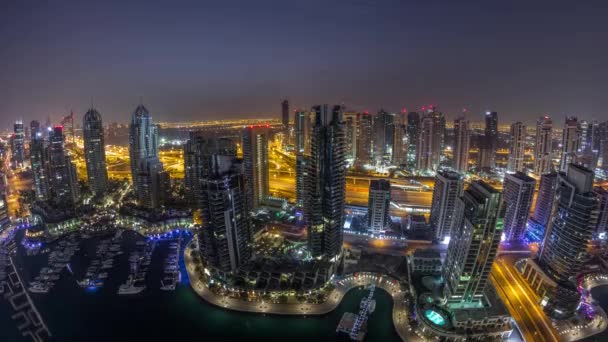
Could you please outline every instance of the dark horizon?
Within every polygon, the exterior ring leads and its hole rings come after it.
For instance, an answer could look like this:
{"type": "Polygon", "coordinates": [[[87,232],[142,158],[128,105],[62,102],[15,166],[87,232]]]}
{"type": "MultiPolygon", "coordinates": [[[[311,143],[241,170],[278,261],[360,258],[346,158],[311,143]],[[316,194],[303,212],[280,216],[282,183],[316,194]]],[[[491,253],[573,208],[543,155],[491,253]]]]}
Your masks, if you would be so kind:
{"type": "Polygon", "coordinates": [[[0,15],[0,38],[4,43],[1,49],[0,80],[6,90],[0,94],[0,127],[9,129],[14,119],[45,121],[49,114],[54,122],[73,109],[79,123],[92,102],[102,115],[106,124],[114,121],[126,123],[141,98],[156,121],[209,120],[227,118],[280,117],[280,102],[285,98],[290,100],[291,109],[322,103],[343,103],[354,110],[376,112],[382,108],[394,112],[434,103],[451,121],[466,107],[471,121],[481,121],[486,110],[498,111],[500,124],[519,120],[531,125],[539,115],[550,114],[554,119],[554,126],[560,127],[566,114],[589,120],[601,120],[608,105],[605,58],[608,53],[606,19],[608,4],[599,1],[577,2],[556,1],[543,3],[487,3],[440,1],[410,4],[389,0],[378,3],[367,1],[312,1],[297,4],[274,1],[247,2],[234,0],[211,4],[195,2],[106,1],[102,3],[67,1],[52,5],[28,1],[9,1],[0,15]]]}

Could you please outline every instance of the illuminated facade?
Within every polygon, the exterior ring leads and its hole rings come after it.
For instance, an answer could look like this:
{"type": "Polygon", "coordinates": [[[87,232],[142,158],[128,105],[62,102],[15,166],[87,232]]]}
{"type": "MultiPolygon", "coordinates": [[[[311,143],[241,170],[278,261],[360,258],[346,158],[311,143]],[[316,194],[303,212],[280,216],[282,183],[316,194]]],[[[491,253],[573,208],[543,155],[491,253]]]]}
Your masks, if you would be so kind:
{"type": "Polygon", "coordinates": [[[509,157],[507,169],[507,172],[511,173],[520,172],[524,172],[524,156],[525,148],[526,130],[526,126],[520,122],[516,122],[511,125],[510,136],[509,157]]]}
{"type": "Polygon", "coordinates": [[[570,163],[576,163],[577,156],[580,146],[580,129],[577,117],[567,117],[565,121],[565,125],[563,130],[562,141],[562,152],[560,166],[560,172],[566,172],[567,168],[570,163]]]}
{"type": "Polygon", "coordinates": [[[498,113],[489,111],[485,113],[485,128],[483,142],[482,146],[480,149],[480,160],[479,164],[481,168],[490,169],[495,167],[497,145],[498,141],[498,113]]]}
{"type": "Polygon", "coordinates": [[[470,136],[471,134],[469,126],[469,121],[462,117],[458,117],[454,122],[454,133],[455,137],[453,151],[453,169],[461,173],[466,173],[468,170],[469,148],[470,146],[470,136]]]}
{"type": "Polygon", "coordinates": [[[94,194],[100,194],[106,191],[108,184],[108,177],[106,165],[106,161],[104,137],[104,132],[101,115],[97,110],[92,108],[84,115],[83,122],[84,154],[86,165],[88,181],[91,189],[94,194]]]}
{"type": "Polygon", "coordinates": [[[315,117],[311,137],[311,155],[309,159],[304,208],[308,226],[308,240],[309,250],[314,258],[323,258],[333,261],[342,252],[345,199],[346,165],[345,154],[345,131],[342,119],[342,106],[336,105],[331,109],[326,105],[312,107],[315,117]]]}
{"type": "Polygon", "coordinates": [[[382,110],[380,110],[373,119],[373,135],[372,139],[373,143],[373,158],[376,163],[390,163],[392,157],[392,153],[394,145],[395,115],[382,110]]]}
{"type": "Polygon", "coordinates": [[[535,180],[520,171],[514,174],[506,174],[503,186],[503,199],[505,207],[504,229],[505,239],[509,241],[515,241],[523,239],[535,189],[535,180]]]}
{"type": "Polygon", "coordinates": [[[544,116],[537,119],[536,130],[536,135],[534,157],[534,172],[538,177],[552,171],[552,163],[551,159],[552,151],[552,119],[548,116],[544,116]]]}
{"type": "Polygon", "coordinates": [[[40,126],[37,121],[33,121],[30,125],[31,129],[30,154],[30,162],[33,175],[34,185],[34,190],[37,200],[44,201],[48,200],[50,198],[46,160],[45,143],[42,132],[40,130],[40,126]]]}
{"type": "Polygon", "coordinates": [[[433,231],[433,238],[438,241],[442,241],[451,235],[453,225],[457,216],[455,212],[456,203],[463,192],[464,178],[461,174],[451,171],[440,171],[436,174],[433,194],[430,221],[431,228],[433,231]]]}
{"type": "Polygon", "coordinates": [[[73,207],[79,197],[79,187],[77,181],[76,169],[64,147],[64,143],[63,126],[55,126],[49,135],[49,145],[46,149],[47,170],[49,177],[49,188],[51,191],[53,203],[59,207],[73,207]]]}
{"type": "Polygon", "coordinates": [[[243,132],[243,157],[244,175],[248,185],[246,188],[249,204],[251,209],[255,209],[259,207],[260,203],[269,195],[269,183],[268,148],[269,128],[265,126],[247,126],[243,132]]]}
{"type": "Polygon", "coordinates": [[[483,181],[474,181],[457,202],[456,212],[459,213],[450,242],[444,264],[443,275],[445,283],[444,292],[446,300],[449,306],[454,305],[461,307],[480,307],[488,280],[491,268],[496,256],[502,233],[502,220],[500,214],[501,193],[483,181]]]}
{"type": "Polygon", "coordinates": [[[445,118],[443,114],[432,109],[425,113],[421,121],[417,150],[417,167],[418,171],[426,172],[435,171],[437,170],[441,161],[441,157],[444,145],[445,123],[445,118]]]}
{"type": "Polygon", "coordinates": [[[532,220],[543,227],[543,231],[547,226],[551,217],[551,213],[555,195],[557,183],[557,173],[548,173],[541,176],[540,184],[534,211],[532,215],[532,220]]]}
{"type": "Polygon", "coordinates": [[[10,141],[11,143],[11,166],[14,168],[19,168],[23,166],[25,159],[25,150],[24,139],[25,137],[23,121],[19,120],[14,123],[13,129],[14,128],[13,134],[10,141]]]}
{"type": "Polygon", "coordinates": [[[363,165],[371,162],[372,152],[372,117],[369,113],[365,112],[361,114],[359,122],[359,132],[357,148],[357,163],[363,165]]]}
{"type": "Polygon", "coordinates": [[[369,229],[373,232],[384,232],[389,225],[390,221],[389,211],[391,195],[391,188],[390,181],[382,179],[378,180],[372,180],[369,187],[368,204],[367,222],[369,229]]]}

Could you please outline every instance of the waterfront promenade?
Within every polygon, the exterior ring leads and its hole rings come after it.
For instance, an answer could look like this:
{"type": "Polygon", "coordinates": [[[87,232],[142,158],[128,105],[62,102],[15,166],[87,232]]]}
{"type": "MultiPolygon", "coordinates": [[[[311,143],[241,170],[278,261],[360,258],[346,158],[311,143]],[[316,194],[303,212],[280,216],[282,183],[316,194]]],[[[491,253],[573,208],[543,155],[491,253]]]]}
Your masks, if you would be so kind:
{"type": "Polygon", "coordinates": [[[208,289],[195,270],[195,263],[190,254],[191,249],[189,245],[184,251],[184,260],[191,286],[196,293],[208,303],[227,309],[238,311],[254,313],[284,315],[324,315],[336,309],[346,294],[352,289],[363,286],[375,285],[391,295],[393,302],[392,314],[394,327],[403,341],[423,341],[409,326],[407,316],[406,293],[400,289],[399,283],[389,276],[372,273],[361,273],[357,275],[349,275],[333,281],[335,287],[325,302],[319,304],[301,303],[296,304],[272,303],[261,301],[249,302],[238,299],[217,295],[208,289]]]}

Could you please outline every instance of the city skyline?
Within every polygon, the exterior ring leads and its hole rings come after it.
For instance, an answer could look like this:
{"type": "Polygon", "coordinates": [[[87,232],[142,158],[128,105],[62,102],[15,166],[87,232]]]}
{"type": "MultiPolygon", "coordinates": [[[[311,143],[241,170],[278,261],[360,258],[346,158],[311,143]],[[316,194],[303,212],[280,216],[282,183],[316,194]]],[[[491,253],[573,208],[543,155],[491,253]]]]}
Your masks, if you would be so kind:
{"type": "Polygon", "coordinates": [[[382,108],[392,112],[434,104],[452,121],[465,108],[476,115],[487,110],[498,111],[503,119],[532,125],[535,117],[548,114],[559,120],[568,114],[599,120],[608,103],[602,93],[606,71],[600,67],[607,48],[597,43],[606,32],[600,21],[606,15],[606,6],[594,6],[591,1],[576,5],[565,1],[552,2],[550,7],[539,4],[471,4],[440,1],[430,4],[405,4],[393,1],[372,4],[365,2],[327,4],[316,1],[299,4],[260,2],[254,5],[240,1],[210,5],[192,3],[186,6],[110,1],[94,5],[67,0],[63,4],[29,6],[16,2],[9,4],[0,18],[6,29],[0,31],[0,38],[7,43],[3,51],[9,62],[0,66],[0,76],[8,91],[0,96],[0,128],[10,127],[12,118],[21,117],[24,122],[49,116],[54,120],[72,110],[82,114],[93,104],[111,122],[124,118],[141,97],[155,111],[157,121],[281,116],[276,98],[288,98],[291,108],[309,107],[317,103],[343,103],[350,109],[375,112],[382,108]],[[297,28],[289,23],[314,16],[323,24],[297,28]],[[140,16],[155,24],[144,28],[131,23],[140,16]],[[332,25],[335,16],[348,19],[341,25],[332,25]],[[431,26],[426,24],[429,16],[436,18],[431,26]],[[316,78],[324,87],[313,87],[316,78]],[[87,25],[92,20],[105,25],[87,25]],[[72,32],[73,27],[79,27],[79,35],[72,32]],[[234,25],[218,25],[229,20],[234,25]]]}

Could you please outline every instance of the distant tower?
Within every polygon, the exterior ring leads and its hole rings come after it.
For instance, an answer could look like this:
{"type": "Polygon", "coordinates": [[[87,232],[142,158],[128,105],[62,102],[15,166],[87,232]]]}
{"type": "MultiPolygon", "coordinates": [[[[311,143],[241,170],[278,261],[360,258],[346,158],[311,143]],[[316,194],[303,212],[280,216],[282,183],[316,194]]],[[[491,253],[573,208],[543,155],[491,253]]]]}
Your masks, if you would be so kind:
{"type": "Polygon", "coordinates": [[[345,131],[342,119],[342,106],[336,106],[330,111],[327,105],[314,106],[312,110],[315,118],[311,138],[311,154],[308,167],[306,199],[303,208],[308,212],[304,216],[308,218],[308,232],[309,250],[314,258],[323,258],[331,260],[340,255],[342,250],[345,200],[346,165],[345,156],[345,131]]]}
{"type": "Polygon", "coordinates": [[[560,172],[566,172],[567,168],[570,163],[576,163],[576,159],[578,152],[580,144],[580,128],[578,124],[578,118],[573,116],[566,118],[565,125],[563,130],[562,147],[562,153],[560,167],[560,172]]]}
{"type": "Polygon", "coordinates": [[[100,113],[96,110],[92,108],[84,115],[83,122],[84,152],[89,185],[94,194],[100,194],[106,191],[108,183],[108,177],[106,163],[104,135],[104,130],[100,113]]]}
{"type": "Polygon", "coordinates": [[[296,154],[308,154],[310,151],[310,143],[309,138],[311,126],[310,119],[310,113],[306,111],[296,110],[294,120],[295,144],[295,150],[296,154]]]}
{"type": "Polygon", "coordinates": [[[510,136],[509,158],[508,163],[507,172],[511,173],[520,172],[524,172],[524,157],[525,149],[526,127],[522,122],[516,122],[511,125],[510,136]]]}
{"type": "Polygon", "coordinates": [[[137,198],[140,205],[151,209],[160,207],[166,196],[167,190],[165,187],[168,182],[167,178],[168,174],[163,172],[163,164],[160,162],[158,152],[158,126],[154,125],[151,117],[148,111],[143,105],[139,105],[133,113],[131,122],[129,128],[129,146],[131,169],[134,190],[137,198]]]}
{"type": "Polygon", "coordinates": [[[457,215],[455,212],[456,203],[459,197],[463,195],[464,177],[459,173],[451,171],[439,171],[436,175],[432,201],[432,205],[430,219],[430,224],[434,235],[434,239],[441,241],[451,236],[451,231],[457,215]]]}
{"type": "Polygon", "coordinates": [[[443,113],[435,111],[434,108],[425,113],[422,119],[420,129],[419,140],[417,148],[417,167],[418,171],[424,171],[428,172],[437,170],[441,161],[441,157],[444,144],[445,124],[445,118],[443,113]]]}
{"type": "Polygon", "coordinates": [[[535,186],[535,180],[520,171],[514,174],[505,174],[503,189],[503,199],[505,206],[504,231],[506,240],[511,241],[518,241],[523,239],[530,210],[534,194],[535,186]]]}
{"type": "Polygon", "coordinates": [[[392,155],[394,132],[395,127],[394,122],[394,115],[383,110],[380,110],[374,118],[373,121],[373,135],[372,139],[373,143],[373,157],[375,162],[378,163],[390,162],[392,155]]]}
{"type": "Polygon", "coordinates": [[[373,180],[370,182],[368,199],[368,219],[367,221],[369,229],[373,232],[384,232],[389,225],[390,221],[389,211],[391,195],[391,188],[390,181],[382,179],[378,180],[373,180]]]}
{"type": "Polygon", "coordinates": [[[281,104],[282,114],[282,123],[284,135],[286,137],[284,137],[286,140],[289,134],[288,132],[289,128],[289,104],[288,100],[285,99],[281,104]]]}
{"type": "Polygon", "coordinates": [[[247,189],[249,205],[251,209],[257,209],[262,201],[269,196],[269,182],[268,149],[269,129],[265,126],[247,126],[243,132],[243,159],[244,173],[247,184],[247,189]]]}
{"type": "Polygon", "coordinates": [[[45,152],[45,143],[42,131],[38,122],[38,121],[33,120],[30,125],[31,129],[30,152],[30,162],[34,180],[34,189],[37,201],[46,201],[50,199],[47,169],[47,156],[45,152]]]}
{"type": "Polygon", "coordinates": [[[608,191],[600,187],[594,188],[594,190],[599,200],[599,211],[598,220],[595,232],[596,236],[600,234],[608,232],[608,191]]]}
{"type": "Polygon", "coordinates": [[[372,152],[372,117],[367,111],[361,114],[359,122],[359,130],[357,156],[357,161],[359,165],[363,165],[367,164],[371,162],[372,152]]]}
{"type": "Polygon", "coordinates": [[[413,169],[416,167],[416,163],[417,147],[419,142],[420,122],[420,115],[416,112],[409,112],[407,116],[407,124],[406,131],[408,142],[407,160],[408,164],[408,168],[413,169]]]}
{"type": "Polygon", "coordinates": [[[538,176],[551,172],[552,168],[551,156],[552,152],[552,119],[548,116],[544,116],[537,119],[536,132],[535,152],[534,157],[534,173],[538,176]]]}
{"type": "Polygon", "coordinates": [[[11,138],[11,166],[14,168],[20,168],[24,166],[25,156],[25,149],[24,140],[25,136],[23,123],[20,119],[14,123],[14,132],[11,138]]]}
{"type": "Polygon", "coordinates": [[[242,265],[248,262],[251,256],[252,233],[249,218],[249,210],[246,197],[246,183],[242,171],[242,167],[233,156],[215,154],[211,154],[209,159],[211,163],[203,172],[204,176],[200,180],[202,190],[200,207],[202,214],[203,227],[200,231],[199,246],[203,259],[213,267],[224,272],[235,272],[242,265]]]}
{"type": "Polygon", "coordinates": [[[357,145],[359,125],[358,123],[360,114],[355,112],[350,111],[343,114],[345,126],[346,153],[345,157],[349,162],[351,166],[354,162],[357,156],[357,145]]]}
{"type": "Polygon", "coordinates": [[[495,258],[502,233],[502,221],[499,217],[501,193],[483,181],[474,181],[457,202],[457,211],[459,215],[459,219],[455,221],[454,232],[450,241],[443,269],[443,277],[445,281],[444,294],[449,305],[461,305],[466,306],[481,302],[488,280],[490,271],[495,258]]]}
{"type": "Polygon", "coordinates": [[[394,141],[392,157],[392,165],[407,165],[407,156],[408,142],[407,138],[406,125],[401,123],[396,123],[394,129],[394,136],[393,141],[394,141]]]}
{"type": "Polygon", "coordinates": [[[493,169],[495,166],[495,159],[497,147],[498,137],[498,113],[489,111],[485,113],[485,126],[484,137],[482,147],[480,151],[480,167],[487,169],[493,169]]]}
{"type": "Polygon", "coordinates": [[[457,171],[461,173],[466,173],[468,170],[469,148],[470,144],[470,134],[469,121],[462,117],[458,117],[454,122],[454,130],[455,140],[453,152],[453,168],[457,171]]]}
{"type": "Polygon", "coordinates": [[[8,204],[7,204],[5,195],[4,193],[0,193],[0,233],[1,233],[10,226],[10,220],[8,204]]]}

